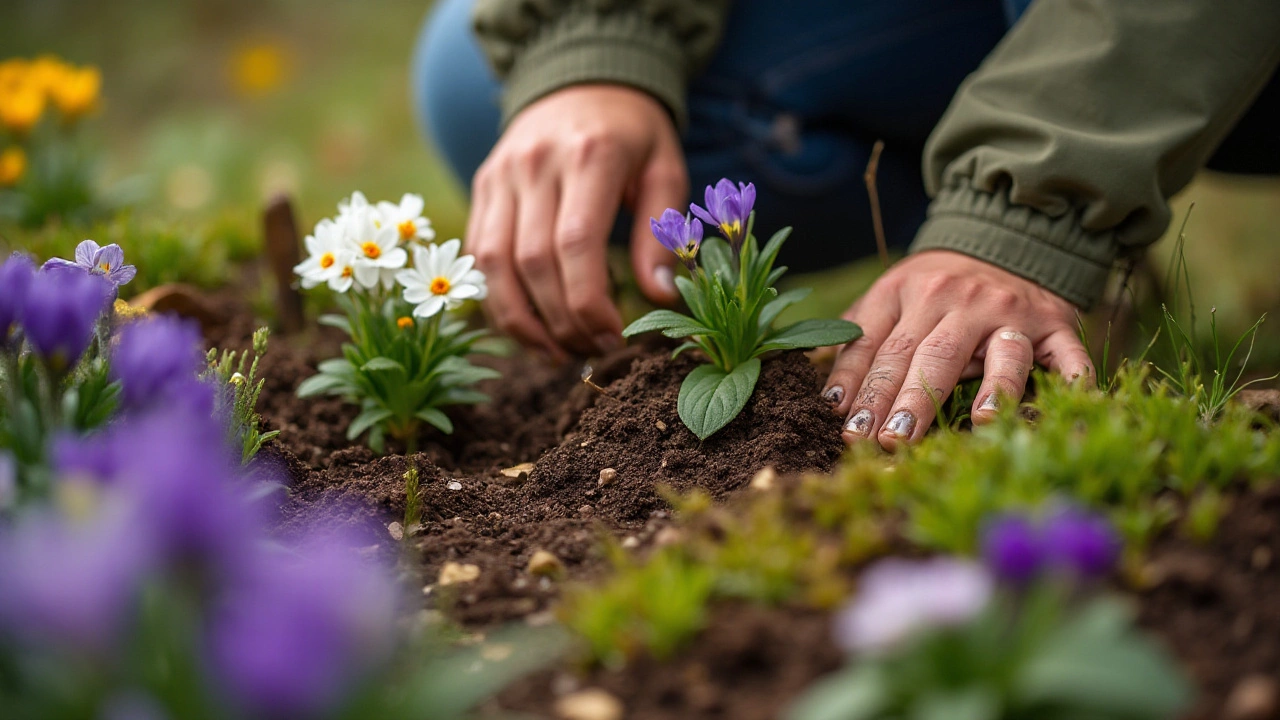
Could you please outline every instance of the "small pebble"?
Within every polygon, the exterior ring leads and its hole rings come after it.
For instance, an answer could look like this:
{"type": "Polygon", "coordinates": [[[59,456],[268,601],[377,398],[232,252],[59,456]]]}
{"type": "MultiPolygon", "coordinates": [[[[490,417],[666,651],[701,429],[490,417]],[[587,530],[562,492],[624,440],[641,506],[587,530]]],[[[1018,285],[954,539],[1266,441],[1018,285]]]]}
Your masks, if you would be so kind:
{"type": "Polygon", "coordinates": [[[499,643],[485,644],[481,648],[480,654],[483,659],[489,662],[500,662],[506,660],[513,654],[514,650],[513,646],[509,644],[499,643]]]}
{"type": "Polygon", "coordinates": [[[387,529],[390,536],[397,541],[402,541],[404,537],[404,528],[400,522],[393,521],[387,525],[387,529]]]}
{"type": "Polygon", "coordinates": [[[589,516],[593,513],[593,509],[591,505],[582,505],[578,510],[579,514],[585,516],[589,516]]]}
{"type": "Polygon", "coordinates": [[[661,529],[654,537],[654,543],[659,547],[671,545],[678,543],[683,539],[683,534],[679,529],[669,526],[661,529]]]}
{"type": "Polygon", "coordinates": [[[661,420],[657,420],[655,423],[656,428],[661,432],[665,432],[668,428],[667,424],[661,420]]]}
{"type": "Polygon", "coordinates": [[[440,572],[438,582],[439,586],[447,586],[460,583],[471,582],[477,579],[481,573],[478,566],[471,564],[462,564],[450,561],[445,563],[440,572]]]}
{"type": "Polygon", "coordinates": [[[633,549],[639,546],[640,542],[638,538],[633,535],[629,535],[621,541],[621,546],[625,549],[633,549]]]}
{"type": "Polygon", "coordinates": [[[1241,679],[1232,690],[1225,704],[1224,717],[1228,720],[1266,720],[1273,717],[1277,708],[1277,688],[1276,681],[1267,675],[1259,674],[1252,674],[1241,679]]]}
{"type": "Polygon", "coordinates": [[[561,560],[555,554],[543,549],[538,549],[532,554],[526,569],[531,575],[546,577],[558,577],[562,575],[565,569],[561,560]]]}
{"type": "Polygon", "coordinates": [[[766,491],[773,488],[778,478],[776,470],[771,466],[765,466],[754,475],[750,482],[750,488],[757,491],[766,491]]]}
{"type": "Polygon", "coordinates": [[[624,713],[624,706],[618,698],[600,688],[590,688],[568,694],[557,700],[554,706],[555,714],[562,720],[621,720],[624,713]]]}
{"type": "Polygon", "coordinates": [[[617,477],[617,470],[613,468],[604,468],[599,471],[598,487],[604,487],[613,483],[617,477]]]}
{"type": "Polygon", "coordinates": [[[447,485],[448,490],[461,490],[463,486],[461,483],[455,480],[456,481],[450,481],[447,485]]]}

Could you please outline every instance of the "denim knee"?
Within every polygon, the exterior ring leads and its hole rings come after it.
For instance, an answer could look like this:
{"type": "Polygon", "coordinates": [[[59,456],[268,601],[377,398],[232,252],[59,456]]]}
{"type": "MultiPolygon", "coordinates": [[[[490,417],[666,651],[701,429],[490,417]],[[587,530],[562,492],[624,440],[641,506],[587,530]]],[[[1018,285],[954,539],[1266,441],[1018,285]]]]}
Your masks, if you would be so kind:
{"type": "Polygon", "coordinates": [[[499,97],[501,89],[486,61],[473,33],[470,18],[474,0],[440,0],[429,15],[420,34],[413,54],[411,78],[411,95],[418,125],[433,148],[448,164],[461,184],[469,189],[471,179],[498,139],[500,122],[499,97]]]}

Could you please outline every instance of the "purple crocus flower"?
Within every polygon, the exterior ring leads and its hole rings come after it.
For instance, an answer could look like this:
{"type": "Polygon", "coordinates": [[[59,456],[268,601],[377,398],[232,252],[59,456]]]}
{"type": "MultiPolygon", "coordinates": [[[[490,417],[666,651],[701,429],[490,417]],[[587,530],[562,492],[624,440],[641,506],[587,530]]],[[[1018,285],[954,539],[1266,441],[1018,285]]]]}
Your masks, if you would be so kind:
{"type": "Polygon", "coordinates": [[[326,715],[357,685],[387,660],[395,638],[396,592],[388,572],[358,556],[345,538],[323,537],[307,542],[294,553],[264,551],[250,579],[232,593],[211,621],[207,643],[212,673],[239,706],[253,716],[275,718],[312,718],[326,715]]]}
{"type": "Polygon", "coordinates": [[[1041,572],[1046,561],[1046,553],[1040,530],[1026,517],[1014,515],[1000,516],[988,523],[983,533],[981,544],[982,556],[987,566],[1001,579],[1017,583],[1024,583],[1031,580],[1041,572]]]}
{"type": "Polygon", "coordinates": [[[18,321],[31,283],[35,273],[34,263],[24,255],[14,252],[0,267],[0,348],[5,345],[14,323],[18,321]]]}
{"type": "Polygon", "coordinates": [[[1055,568],[1086,578],[1104,577],[1112,571],[1118,559],[1121,547],[1120,541],[1109,521],[1104,517],[1073,506],[1067,506],[1055,512],[1046,520],[1043,532],[1044,544],[1050,564],[1055,568]]]}
{"type": "Polygon", "coordinates": [[[87,651],[104,656],[124,650],[116,645],[129,623],[143,579],[155,568],[149,533],[145,529],[145,518],[115,497],[96,504],[91,516],[73,519],[47,510],[29,510],[0,535],[0,610],[0,634],[42,648],[51,646],[79,654],[87,651]]]}
{"type": "Polygon", "coordinates": [[[202,365],[200,328],[195,323],[184,321],[172,316],[163,316],[129,324],[119,331],[118,341],[111,358],[111,376],[122,383],[122,402],[126,408],[136,409],[167,400],[168,391],[176,385],[195,379],[202,365]]]}
{"type": "Polygon", "coordinates": [[[836,617],[834,631],[837,644],[851,652],[879,653],[893,648],[917,633],[935,628],[955,627],[969,621],[986,607],[993,593],[994,579],[981,565],[960,559],[941,557],[922,561],[892,559],[881,561],[867,570],[861,577],[857,594],[836,617]]]}
{"type": "Polygon", "coordinates": [[[651,218],[651,228],[654,236],[662,245],[677,255],[692,273],[695,269],[694,261],[703,237],[703,225],[698,220],[680,214],[676,209],[667,208],[659,219],[651,218]]]}
{"type": "Polygon", "coordinates": [[[77,273],[55,273],[39,272],[31,281],[21,313],[21,324],[28,342],[55,371],[63,371],[75,364],[92,339],[96,322],[108,307],[111,299],[110,285],[99,276],[77,273]]]}
{"type": "Polygon", "coordinates": [[[737,187],[727,179],[722,179],[714,186],[707,186],[705,193],[706,209],[694,204],[690,204],[690,209],[694,215],[713,227],[718,228],[724,238],[730,245],[736,257],[745,239],[748,222],[757,195],[753,183],[739,183],[737,187]]]}
{"type": "Polygon", "coordinates": [[[106,278],[114,289],[129,282],[136,276],[136,266],[124,264],[124,252],[118,244],[113,243],[103,247],[91,239],[86,239],[77,245],[74,262],[59,258],[52,258],[44,264],[43,269],[52,271],[65,270],[79,270],[106,278]]]}

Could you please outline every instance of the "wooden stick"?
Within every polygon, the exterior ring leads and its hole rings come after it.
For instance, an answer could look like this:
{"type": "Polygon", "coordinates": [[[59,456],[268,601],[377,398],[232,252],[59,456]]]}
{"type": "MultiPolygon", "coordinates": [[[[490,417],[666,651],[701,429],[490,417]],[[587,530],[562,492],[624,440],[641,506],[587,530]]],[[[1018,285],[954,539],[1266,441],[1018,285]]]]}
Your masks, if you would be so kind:
{"type": "Polygon", "coordinates": [[[864,180],[869,196],[873,226],[879,254],[883,267],[887,269],[890,263],[886,239],[884,231],[877,186],[878,163],[884,147],[884,140],[877,140],[873,147],[864,175],[864,180]]]}
{"type": "Polygon", "coordinates": [[[293,285],[294,279],[293,267],[300,261],[300,241],[292,205],[288,196],[280,195],[270,201],[263,215],[266,256],[277,286],[278,322],[283,335],[299,332],[303,325],[303,305],[300,293],[293,285]]]}

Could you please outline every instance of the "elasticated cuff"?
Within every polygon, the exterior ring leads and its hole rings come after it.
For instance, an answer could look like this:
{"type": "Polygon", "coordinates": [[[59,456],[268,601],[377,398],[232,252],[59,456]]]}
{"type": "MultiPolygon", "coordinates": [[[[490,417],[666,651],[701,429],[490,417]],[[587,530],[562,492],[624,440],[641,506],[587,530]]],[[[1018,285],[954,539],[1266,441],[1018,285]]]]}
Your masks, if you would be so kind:
{"type": "Polygon", "coordinates": [[[1103,295],[1111,268],[1118,254],[1114,231],[1092,232],[1082,229],[1076,214],[1052,217],[1026,206],[1009,204],[1005,193],[989,193],[962,185],[943,189],[930,205],[928,220],[923,224],[909,249],[911,253],[936,249],[952,250],[984,260],[1037,283],[1085,310],[1091,308],[1103,295]]]}
{"type": "Polygon", "coordinates": [[[504,127],[518,111],[540,98],[565,86],[587,83],[612,83],[631,86],[651,94],[669,109],[678,127],[684,128],[687,117],[685,101],[686,82],[681,65],[683,55],[671,33],[655,25],[639,13],[600,14],[587,11],[569,13],[544,29],[520,52],[507,79],[502,105],[504,127]]]}

